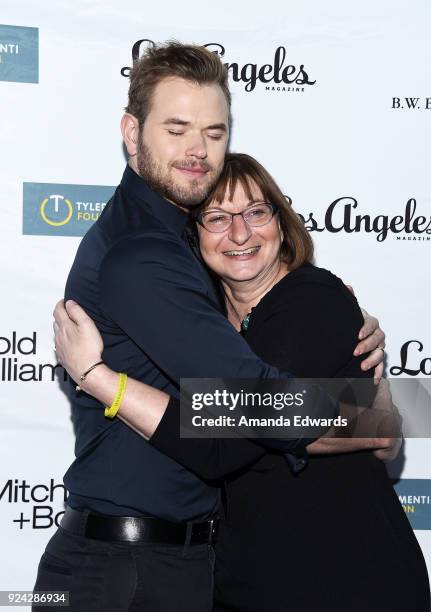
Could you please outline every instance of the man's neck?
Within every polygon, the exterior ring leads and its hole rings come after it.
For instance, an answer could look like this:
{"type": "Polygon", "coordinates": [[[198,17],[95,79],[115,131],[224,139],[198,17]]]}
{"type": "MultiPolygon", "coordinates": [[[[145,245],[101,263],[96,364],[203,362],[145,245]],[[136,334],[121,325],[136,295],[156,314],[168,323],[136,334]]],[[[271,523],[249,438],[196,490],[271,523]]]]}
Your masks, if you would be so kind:
{"type": "MultiPolygon", "coordinates": [[[[130,156],[128,162],[129,167],[141,178],[141,179],[145,181],[144,177],[141,176],[138,170],[136,160],[136,156],[130,156]]],[[[177,208],[188,214],[190,213],[190,209],[186,207],[182,206],[165,196],[166,195],[158,194],[162,197],[168,202],[177,208]]]]}

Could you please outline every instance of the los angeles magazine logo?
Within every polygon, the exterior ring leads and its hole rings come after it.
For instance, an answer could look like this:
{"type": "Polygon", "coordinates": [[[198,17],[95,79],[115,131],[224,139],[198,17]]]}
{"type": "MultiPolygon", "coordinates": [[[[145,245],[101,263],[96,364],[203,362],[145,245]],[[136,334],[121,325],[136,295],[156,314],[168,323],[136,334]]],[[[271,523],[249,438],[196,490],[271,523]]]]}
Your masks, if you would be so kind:
{"type": "Polygon", "coordinates": [[[109,186],[81,185],[24,182],[23,187],[23,233],[29,235],[48,235],[83,236],[89,228],[99,217],[116,188],[109,186]]]}
{"type": "MultiPolygon", "coordinates": [[[[236,62],[223,62],[233,82],[243,84],[246,92],[253,92],[258,83],[264,85],[265,91],[288,92],[303,92],[308,88],[316,84],[316,79],[309,75],[309,70],[306,66],[295,59],[295,64],[291,58],[290,54],[285,46],[279,45],[272,53],[272,57],[265,58],[268,62],[263,64],[250,62],[243,64],[236,62]]],[[[153,40],[143,38],[135,42],[132,47],[132,58],[133,62],[140,58],[145,48],[156,46],[153,40]]],[[[214,42],[203,44],[207,49],[224,58],[227,49],[220,43],[214,42]]],[[[131,67],[122,67],[121,75],[129,78],[131,67]]]]}
{"type": "Polygon", "coordinates": [[[426,355],[424,349],[424,345],[419,339],[412,339],[403,343],[400,349],[399,362],[390,368],[390,374],[393,376],[399,376],[403,375],[414,377],[419,376],[431,376],[431,357],[426,355]]]}
{"type": "Polygon", "coordinates": [[[389,236],[394,237],[399,241],[431,241],[431,218],[420,214],[416,199],[410,198],[403,207],[398,209],[398,214],[391,216],[382,214],[374,215],[360,212],[360,205],[356,198],[349,196],[343,196],[333,201],[327,208],[324,214],[318,217],[314,211],[307,214],[298,213],[308,231],[313,232],[320,232],[327,231],[331,233],[338,233],[342,232],[350,234],[363,233],[374,235],[377,241],[383,243],[389,236]]]}

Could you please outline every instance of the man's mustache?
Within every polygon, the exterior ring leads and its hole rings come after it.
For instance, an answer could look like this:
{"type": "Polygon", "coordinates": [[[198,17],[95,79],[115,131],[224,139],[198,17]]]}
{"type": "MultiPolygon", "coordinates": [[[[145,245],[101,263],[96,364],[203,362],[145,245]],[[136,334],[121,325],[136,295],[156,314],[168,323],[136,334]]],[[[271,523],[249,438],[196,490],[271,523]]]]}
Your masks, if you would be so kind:
{"type": "Polygon", "coordinates": [[[172,163],[172,167],[179,169],[197,169],[201,171],[206,172],[212,171],[215,169],[209,163],[204,161],[202,162],[193,161],[189,161],[183,160],[185,161],[177,161],[172,163]]]}

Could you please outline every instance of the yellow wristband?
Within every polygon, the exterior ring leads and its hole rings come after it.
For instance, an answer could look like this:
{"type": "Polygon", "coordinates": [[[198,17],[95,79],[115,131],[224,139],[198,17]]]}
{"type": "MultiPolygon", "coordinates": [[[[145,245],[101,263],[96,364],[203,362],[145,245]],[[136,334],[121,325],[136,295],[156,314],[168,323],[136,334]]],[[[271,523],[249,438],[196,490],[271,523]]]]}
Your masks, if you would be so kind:
{"type": "Polygon", "coordinates": [[[119,373],[119,380],[115,396],[112,404],[110,407],[108,406],[105,407],[104,416],[108,418],[113,419],[116,415],[121,405],[124,395],[126,389],[127,379],[127,374],[123,373],[119,373]]]}

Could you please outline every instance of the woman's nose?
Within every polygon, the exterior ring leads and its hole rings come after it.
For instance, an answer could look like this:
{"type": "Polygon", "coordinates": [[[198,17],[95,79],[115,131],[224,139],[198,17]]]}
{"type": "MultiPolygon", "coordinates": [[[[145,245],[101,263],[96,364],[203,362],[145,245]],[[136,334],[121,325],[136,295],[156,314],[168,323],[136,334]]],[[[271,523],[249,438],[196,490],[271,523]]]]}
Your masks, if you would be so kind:
{"type": "Polygon", "coordinates": [[[250,237],[252,232],[250,226],[246,222],[241,215],[235,215],[232,219],[232,223],[229,229],[229,239],[239,245],[244,244],[250,237]]]}

